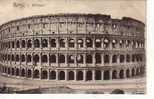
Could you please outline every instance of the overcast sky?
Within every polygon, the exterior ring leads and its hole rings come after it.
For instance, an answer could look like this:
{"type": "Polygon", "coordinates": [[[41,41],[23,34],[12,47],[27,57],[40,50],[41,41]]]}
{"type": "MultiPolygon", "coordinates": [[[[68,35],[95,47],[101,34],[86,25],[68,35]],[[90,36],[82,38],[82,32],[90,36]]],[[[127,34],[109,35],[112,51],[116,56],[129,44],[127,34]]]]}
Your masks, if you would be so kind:
{"type": "Polygon", "coordinates": [[[65,13],[98,13],[111,15],[112,18],[120,18],[124,16],[131,17],[139,20],[145,23],[146,22],[145,17],[145,8],[146,8],[145,4],[145,0],[0,0],[0,24],[1,24],[10,20],[23,17],[35,15],[46,14],[65,13]]]}

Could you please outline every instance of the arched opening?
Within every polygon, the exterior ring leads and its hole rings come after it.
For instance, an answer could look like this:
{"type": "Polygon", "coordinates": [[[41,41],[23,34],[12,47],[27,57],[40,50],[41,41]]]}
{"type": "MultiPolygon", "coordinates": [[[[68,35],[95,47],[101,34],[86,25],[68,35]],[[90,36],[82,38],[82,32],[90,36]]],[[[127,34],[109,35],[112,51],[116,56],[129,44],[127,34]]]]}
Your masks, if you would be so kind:
{"type": "Polygon", "coordinates": [[[42,42],[42,46],[43,48],[48,47],[48,41],[45,39],[43,39],[42,42]]]}
{"type": "Polygon", "coordinates": [[[14,55],[12,53],[12,61],[14,61],[14,55]]]}
{"type": "Polygon", "coordinates": [[[12,73],[10,72],[10,68],[8,68],[8,74],[12,73]]]}
{"type": "Polygon", "coordinates": [[[24,77],[26,75],[25,70],[26,69],[22,69],[21,72],[21,76],[24,77]]]}
{"type": "Polygon", "coordinates": [[[16,55],[16,62],[19,62],[19,55],[16,55]]]}
{"type": "Polygon", "coordinates": [[[95,73],[95,80],[101,80],[101,71],[100,70],[96,70],[95,73]]]}
{"type": "Polygon", "coordinates": [[[68,63],[74,63],[75,58],[74,57],[73,55],[68,55],[68,63]]]}
{"type": "Polygon", "coordinates": [[[136,71],[136,75],[139,75],[140,73],[139,68],[137,68],[136,71]]]}
{"type": "Polygon", "coordinates": [[[112,63],[116,63],[117,61],[117,55],[113,55],[112,58],[112,63]]]}
{"type": "Polygon", "coordinates": [[[16,76],[19,76],[19,69],[17,67],[16,72],[16,76]]]}
{"type": "Polygon", "coordinates": [[[77,63],[83,63],[83,55],[77,55],[77,59],[76,57],[77,63]]]}
{"type": "Polygon", "coordinates": [[[95,56],[96,64],[100,64],[102,59],[101,56],[101,54],[100,53],[96,53],[95,56]]]}
{"type": "Polygon", "coordinates": [[[105,55],[104,58],[104,63],[107,63],[105,64],[109,63],[110,59],[109,61],[109,55],[105,55]]]}
{"type": "Polygon", "coordinates": [[[120,40],[119,43],[120,48],[123,48],[124,44],[124,40],[120,40]]]}
{"type": "Polygon", "coordinates": [[[92,55],[88,54],[86,56],[86,63],[91,64],[93,62],[92,59],[92,55]]]}
{"type": "Polygon", "coordinates": [[[65,72],[64,71],[60,71],[59,74],[58,78],[60,79],[58,80],[65,80],[65,72]]]}
{"type": "Polygon", "coordinates": [[[27,47],[30,48],[32,47],[32,42],[33,41],[29,40],[27,42],[27,47]]]}
{"type": "Polygon", "coordinates": [[[125,59],[124,55],[120,55],[120,63],[123,63],[125,59]]]}
{"type": "Polygon", "coordinates": [[[43,76],[41,78],[43,79],[47,79],[48,77],[48,72],[45,70],[43,70],[41,75],[43,76]]]}
{"type": "Polygon", "coordinates": [[[75,39],[69,39],[68,41],[68,45],[70,48],[74,48],[75,45],[74,40],[75,39]]]}
{"type": "Polygon", "coordinates": [[[82,39],[78,39],[77,42],[78,47],[81,48],[83,47],[83,40],[82,39]]]}
{"type": "Polygon", "coordinates": [[[47,63],[48,59],[47,60],[47,55],[42,55],[41,59],[42,63],[47,63]]]}
{"type": "Polygon", "coordinates": [[[124,70],[120,70],[120,71],[119,75],[120,79],[124,78],[124,70]]]}
{"type": "Polygon", "coordinates": [[[65,47],[65,40],[64,39],[60,39],[59,42],[59,46],[63,48],[65,47]]]}
{"type": "Polygon", "coordinates": [[[82,71],[78,71],[77,74],[77,80],[83,80],[83,72],[82,71]]]}
{"type": "Polygon", "coordinates": [[[35,48],[39,48],[40,46],[40,41],[37,39],[35,39],[34,42],[34,46],[35,48]]]}
{"type": "Polygon", "coordinates": [[[18,39],[16,42],[16,48],[19,48],[20,47],[20,43],[18,39]]]}
{"type": "Polygon", "coordinates": [[[50,75],[49,79],[53,79],[52,80],[56,79],[56,72],[55,71],[52,71],[51,70],[50,75]]]}
{"type": "Polygon", "coordinates": [[[128,68],[126,71],[126,77],[129,78],[130,76],[130,70],[128,68]]]}
{"type": "Polygon", "coordinates": [[[27,55],[27,63],[31,62],[31,55],[27,55]]]}
{"type": "Polygon", "coordinates": [[[52,47],[56,47],[56,39],[51,39],[50,42],[50,46],[52,47]]]}
{"type": "Polygon", "coordinates": [[[115,69],[112,73],[112,79],[117,79],[117,71],[115,69]]]}
{"type": "Polygon", "coordinates": [[[25,55],[21,55],[21,62],[25,62],[25,55]]]}
{"type": "Polygon", "coordinates": [[[109,46],[109,41],[106,37],[104,40],[104,48],[108,48],[109,46]]]}
{"type": "Polygon", "coordinates": [[[136,76],[135,75],[135,69],[133,67],[132,72],[132,77],[136,76]]]}
{"type": "Polygon", "coordinates": [[[74,80],[74,72],[73,71],[69,71],[68,74],[68,80],[74,80]]]}
{"type": "Polygon", "coordinates": [[[130,62],[130,55],[127,54],[126,57],[126,61],[129,62],[130,62]]]}
{"type": "Polygon", "coordinates": [[[112,40],[112,48],[116,48],[117,41],[116,40],[112,40]]]}
{"type": "Polygon", "coordinates": [[[56,63],[56,55],[50,55],[50,58],[49,56],[50,63],[56,63]]]}
{"type": "Polygon", "coordinates": [[[111,94],[124,94],[124,91],[120,89],[116,89],[112,91],[111,94]]]}
{"type": "Polygon", "coordinates": [[[13,40],[12,42],[12,48],[16,47],[15,46],[15,42],[13,40]]]}
{"type": "Polygon", "coordinates": [[[33,78],[34,77],[35,78],[39,78],[40,72],[39,74],[39,70],[35,69],[37,70],[34,70],[33,78]]]}
{"type": "Polygon", "coordinates": [[[26,44],[25,40],[22,40],[21,44],[22,48],[25,48],[25,42],[26,44]]]}
{"type": "Polygon", "coordinates": [[[92,80],[92,71],[87,71],[86,74],[86,80],[89,81],[87,80],[92,80]]]}
{"type": "Polygon", "coordinates": [[[91,38],[86,38],[86,46],[89,47],[93,47],[93,43],[91,38]]]}
{"type": "Polygon", "coordinates": [[[65,56],[63,55],[59,55],[58,60],[59,63],[65,63],[65,56]]]}
{"type": "Polygon", "coordinates": [[[27,72],[27,77],[30,78],[31,78],[32,72],[29,68],[27,72]]]}
{"type": "Polygon", "coordinates": [[[37,64],[35,63],[39,62],[39,55],[36,54],[33,58],[34,63],[37,64]]]}
{"type": "Polygon", "coordinates": [[[13,67],[11,71],[13,72],[10,74],[15,75],[15,71],[13,67]]]}
{"type": "Polygon", "coordinates": [[[104,71],[104,80],[109,80],[110,79],[110,75],[109,70],[105,70],[107,71],[104,71]]]}
{"type": "Polygon", "coordinates": [[[100,38],[96,38],[95,41],[95,46],[96,48],[100,48],[101,46],[101,39],[100,38]]]}

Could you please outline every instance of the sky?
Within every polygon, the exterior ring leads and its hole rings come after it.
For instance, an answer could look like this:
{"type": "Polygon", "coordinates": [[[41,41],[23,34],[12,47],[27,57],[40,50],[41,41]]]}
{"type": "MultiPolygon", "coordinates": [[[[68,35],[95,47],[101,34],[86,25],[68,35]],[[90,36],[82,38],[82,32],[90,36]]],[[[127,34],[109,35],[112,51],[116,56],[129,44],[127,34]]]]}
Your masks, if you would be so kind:
{"type": "Polygon", "coordinates": [[[116,18],[120,19],[125,16],[134,18],[143,22],[146,23],[146,1],[144,0],[0,0],[0,24],[2,24],[8,21],[13,20],[19,18],[35,15],[40,15],[62,13],[90,13],[97,14],[95,13],[111,15],[112,18],[116,18]]]}

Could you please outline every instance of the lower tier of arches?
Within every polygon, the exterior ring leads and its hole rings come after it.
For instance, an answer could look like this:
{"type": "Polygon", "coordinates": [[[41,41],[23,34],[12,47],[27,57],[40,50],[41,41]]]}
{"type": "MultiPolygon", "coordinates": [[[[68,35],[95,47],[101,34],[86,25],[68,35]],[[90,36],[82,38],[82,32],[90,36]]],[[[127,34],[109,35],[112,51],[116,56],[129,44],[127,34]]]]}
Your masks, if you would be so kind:
{"type": "Polygon", "coordinates": [[[110,69],[98,69],[94,68],[90,69],[84,69],[80,68],[76,69],[64,69],[66,68],[58,69],[43,69],[45,68],[39,69],[22,68],[14,67],[0,66],[0,70],[1,74],[5,74],[5,75],[21,77],[36,79],[56,80],[66,80],[85,81],[103,80],[121,79],[132,78],[138,76],[144,75],[145,74],[145,70],[144,66],[136,67],[127,68],[123,69],[124,68],[110,69]]]}

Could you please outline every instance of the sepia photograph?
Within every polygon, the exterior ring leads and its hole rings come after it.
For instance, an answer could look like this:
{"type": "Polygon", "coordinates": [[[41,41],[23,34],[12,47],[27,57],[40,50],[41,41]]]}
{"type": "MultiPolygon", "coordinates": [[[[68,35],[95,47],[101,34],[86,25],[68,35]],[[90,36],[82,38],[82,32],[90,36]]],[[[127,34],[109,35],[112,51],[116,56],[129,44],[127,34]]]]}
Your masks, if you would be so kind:
{"type": "Polygon", "coordinates": [[[147,94],[146,82],[146,70],[146,41],[147,35],[146,28],[146,4],[147,0],[0,0],[0,94],[130,94],[128,95],[137,94],[147,94]]]}

